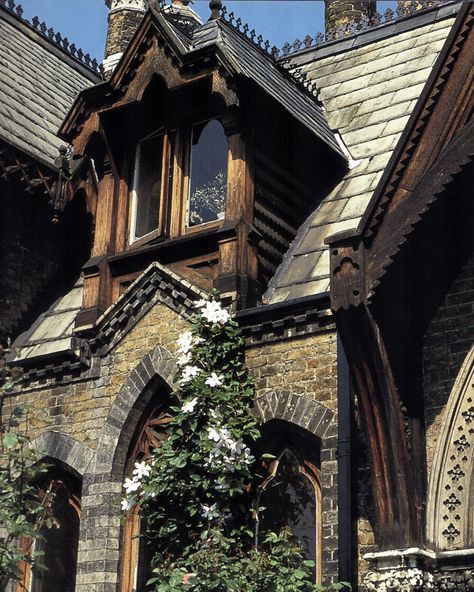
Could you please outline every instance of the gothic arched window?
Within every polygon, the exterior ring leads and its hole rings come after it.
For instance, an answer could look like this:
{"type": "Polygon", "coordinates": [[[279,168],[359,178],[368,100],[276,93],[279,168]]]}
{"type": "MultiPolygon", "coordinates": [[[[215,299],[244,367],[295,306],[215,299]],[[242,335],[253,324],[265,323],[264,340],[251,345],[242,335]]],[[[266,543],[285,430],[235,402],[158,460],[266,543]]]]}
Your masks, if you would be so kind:
{"type": "MultiPolygon", "coordinates": [[[[145,592],[146,581],[151,577],[151,564],[146,537],[144,535],[145,525],[140,515],[140,508],[138,504],[127,513],[123,530],[123,548],[120,592],[145,592]]],[[[166,406],[160,403],[154,406],[144,414],[145,419],[139,427],[129,452],[126,470],[126,477],[131,475],[136,462],[142,462],[150,458],[153,451],[168,437],[168,426],[173,417],[166,410],[166,406]]]]}
{"type": "Polygon", "coordinates": [[[270,461],[264,461],[264,476],[259,488],[259,507],[266,508],[262,511],[257,527],[259,544],[264,543],[266,532],[279,532],[283,528],[288,528],[301,545],[306,559],[312,560],[315,564],[315,582],[321,583],[321,558],[322,554],[321,535],[321,489],[320,472],[317,466],[317,454],[308,454],[308,451],[318,450],[318,442],[311,443],[288,434],[287,437],[279,437],[268,450],[276,457],[270,461]]]}
{"type": "Polygon", "coordinates": [[[191,227],[223,219],[225,214],[227,191],[227,175],[228,141],[221,123],[217,119],[213,119],[193,126],[192,131],[190,158],[190,168],[189,191],[187,213],[187,226],[191,227]]]}
{"type": "MultiPolygon", "coordinates": [[[[21,566],[22,576],[17,588],[17,592],[74,592],[75,586],[80,519],[80,509],[81,487],[79,480],[65,471],[59,469],[49,473],[47,479],[40,485],[43,491],[51,490],[54,494],[52,509],[52,516],[57,524],[51,528],[43,528],[40,532],[40,536],[34,544],[34,550],[42,553],[41,562],[46,566],[46,570],[31,567],[25,564],[21,566]]],[[[25,549],[31,546],[31,541],[25,540],[21,542],[25,549]]]]}

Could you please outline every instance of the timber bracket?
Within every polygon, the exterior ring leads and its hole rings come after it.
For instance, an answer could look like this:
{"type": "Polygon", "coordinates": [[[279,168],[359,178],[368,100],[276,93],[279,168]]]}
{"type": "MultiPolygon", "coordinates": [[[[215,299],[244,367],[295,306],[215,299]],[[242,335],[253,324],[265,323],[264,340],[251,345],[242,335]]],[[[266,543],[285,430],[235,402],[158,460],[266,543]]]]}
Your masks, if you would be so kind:
{"type": "Polygon", "coordinates": [[[352,306],[358,306],[365,301],[364,273],[365,261],[365,247],[358,237],[340,237],[337,235],[328,238],[326,242],[330,243],[330,266],[331,288],[331,302],[333,310],[347,309],[352,306]]]}

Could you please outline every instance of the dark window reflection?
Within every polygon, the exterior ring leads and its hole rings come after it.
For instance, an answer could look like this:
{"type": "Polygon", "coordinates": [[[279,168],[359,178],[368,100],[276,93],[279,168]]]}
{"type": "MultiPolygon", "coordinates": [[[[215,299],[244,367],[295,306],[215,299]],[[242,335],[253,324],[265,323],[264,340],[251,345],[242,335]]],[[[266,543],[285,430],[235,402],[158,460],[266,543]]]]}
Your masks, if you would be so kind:
{"type": "Polygon", "coordinates": [[[31,592],[74,592],[79,534],[79,517],[78,510],[65,486],[61,485],[56,491],[53,507],[53,514],[58,523],[59,528],[44,529],[41,533],[42,537],[38,539],[35,545],[36,550],[44,552],[41,561],[46,567],[46,571],[33,569],[32,578],[31,592]]]}
{"type": "Polygon", "coordinates": [[[226,202],[227,186],[227,164],[228,142],[221,124],[216,119],[193,127],[191,153],[189,205],[188,212],[188,225],[193,226],[217,220],[224,218],[226,202]]]}
{"type": "Polygon", "coordinates": [[[270,469],[270,474],[263,486],[260,496],[259,505],[266,508],[260,517],[259,536],[259,543],[263,542],[267,531],[279,532],[283,527],[289,527],[293,534],[302,546],[306,558],[316,562],[317,540],[317,508],[318,500],[316,492],[317,484],[307,469],[301,465],[296,456],[290,450],[285,450],[277,461],[273,463],[270,469]]]}
{"type": "Polygon", "coordinates": [[[136,209],[135,237],[140,238],[158,228],[161,191],[162,167],[163,139],[163,135],[158,135],[144,140],[140,143],[137,156],[135,189],[137,194],[136,209]]]}

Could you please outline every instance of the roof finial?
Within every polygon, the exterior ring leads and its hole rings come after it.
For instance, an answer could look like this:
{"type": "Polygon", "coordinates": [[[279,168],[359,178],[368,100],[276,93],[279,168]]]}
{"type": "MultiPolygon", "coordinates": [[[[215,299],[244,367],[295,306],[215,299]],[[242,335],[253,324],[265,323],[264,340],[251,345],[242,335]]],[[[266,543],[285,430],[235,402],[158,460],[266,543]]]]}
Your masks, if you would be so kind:
{"type": "Polygon", "coordinates": [[[210,0],[209,5],[210,10],[211,8],[211,15],[209,20],[216,20],[221,18],[220,12],[222,8],[222,1],[220,0],[210,0]]]}

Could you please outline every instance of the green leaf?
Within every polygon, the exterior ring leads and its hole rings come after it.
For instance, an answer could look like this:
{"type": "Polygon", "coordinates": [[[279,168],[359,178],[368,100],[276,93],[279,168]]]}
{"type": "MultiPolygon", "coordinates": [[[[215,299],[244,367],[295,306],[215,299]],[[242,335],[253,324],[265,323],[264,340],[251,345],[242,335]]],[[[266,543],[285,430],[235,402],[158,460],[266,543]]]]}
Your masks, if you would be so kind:
{"type": "Polygon", "coordinates": [[[15,448],[17,446],[18,442],[18,438],[16,434],[9,432],[4,435],[2,440],[4,448],[9,449],[15,448]]]}

